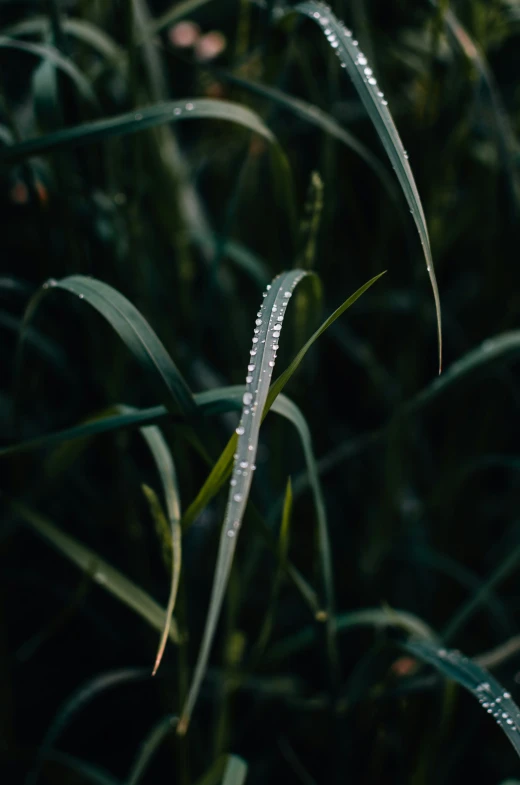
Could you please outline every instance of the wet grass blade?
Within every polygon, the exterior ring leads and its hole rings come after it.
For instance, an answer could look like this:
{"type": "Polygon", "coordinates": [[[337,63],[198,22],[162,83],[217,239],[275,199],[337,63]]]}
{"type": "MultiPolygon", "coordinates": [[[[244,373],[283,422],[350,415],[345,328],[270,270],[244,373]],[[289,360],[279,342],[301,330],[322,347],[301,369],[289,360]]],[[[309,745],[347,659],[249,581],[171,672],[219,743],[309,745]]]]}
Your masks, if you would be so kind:
{"type": "MultiPolygon", "coordinates": [[[[47,291],[60,289],[69,292],[90,305],[100,313],[119,335],[135,358],[145,370],[160,379],[160,386],[168,406],[186,415],[195,411],[196,405],[188,386],[161,342],[139,311],[118,291],[99,280],[82,276],[71,276],[58,281],[50,280],[44,287],[47,291]]],[[[27,308],[28,318],[32,315],[41,295],[39,292],[27,308]]]]}
{"type": "MultiPolygon", "coordinates": [[[[220,489],[230,474],[238,435],[234,434],[229,441],[200,491],[183,516],[183,526],[189,526],[207,505],[220,489]]],[[[306,343],[293,360],[289,366],[273,384],[269,392],[266,405],[262,417],[264,418],[283,388],[288,382],[317,338],[363,294],[369,288],[385,273],[380,273],[361,287],[342,304],[323,324],[306,343]]]]}
{"type": "Polygon", "coordinates": [[[96,97],[88,81],[85,77],[73,62],[61,54],[57,48],[47,44],[37,44],[18,41],[4,36],[0,36],[0,49],[6,49],[17,50],[37,57],[52,64],[62,72],[69,77],[86,103],[92,106],[97,110],[99,105],[96,97]]]}
{"type": "MultiPolygon", "coordinates": [[[[224,520],[222,527],[217,562],[206,623],[194,674],[186,703],[181,714],[177,731],[181,736],[185,733],[205,674],[236,547],[237,538],[245,511],[254,471],[260,426],[275,362],[286,308],[295,287],[306,274],[301,269],[279,275],[264,293],[264,301],[258,312],[246,378],[246,390],[243,395],[242,415],[236,431],[236,452],[233,457],[234,465],[224,520]]],[[[225,475],[227,468],[227,462],[222,464],[225,475]]]]}
{"type": "Polygon", "coordinates": [[[427,225],[421,201],[407,155],[388,107],[388,103],[378,85],[372,70],[351,33],[335,16],[329,7],[323,3],[311,0],[299,4],[286,12],[302,14],[317,23],[349,75],[382,143],[394,169],[412,214],[420,239],[433,292],[436,312],[439,353],[439,373],[442,367],[442,336],[440,300],[433,262],[427,225]]]}
{"type": "MultiPolygon", "coordinates": [[[[93,551],[69,535],[65,534],[45,518],[23,505],[12,503],[12,509],[15,514],[82,570],[92,576],[93,580],[147,621],[154,628],[162,633],[165,625],[165,611],[145,592],[99,556],[93,551]]],[[[172,620],[169,632],[169,637],[173,642],[178,643],[179,637],[175,620],[172,620]]]]}
{"type": "Polygon", "coordinates": [[[446,677],[455,681],[474,695],[486,711],[493,716],[508,738],[520,757],[520,710],[510,695],[492,675],[474,661],[463,655],[458,651],[439,648],[426,642],[415,642],[411,641],[402,645],[408,652],[424,662],[430,664],[446,677]]]}
{"type": "Polygon", "coordinates": [[[211,119],[231,122],[258,134],[270,142],[275,141],[271,132],[258,116],[252,111],[238,104],[222,100],[194,98],[160,103],[117,116],[63,129],[54,133],[28,140],[1,149],[0,161],[9,162],[17,162],[27,157],[106,140],[113,137],[131,134],[172,122],[195,119],[211,119]]]}

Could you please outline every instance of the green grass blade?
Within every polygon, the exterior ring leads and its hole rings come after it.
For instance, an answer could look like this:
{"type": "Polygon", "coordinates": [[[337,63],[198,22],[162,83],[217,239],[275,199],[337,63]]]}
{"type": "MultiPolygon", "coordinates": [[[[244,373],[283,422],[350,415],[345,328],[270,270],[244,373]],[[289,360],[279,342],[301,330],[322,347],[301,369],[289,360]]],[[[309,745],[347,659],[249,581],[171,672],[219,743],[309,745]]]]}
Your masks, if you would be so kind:
{"type": "Polygon", "coordinates": [[[247,772],[248,768],[246,763],[239,757],[234,755],[229,755],[228,758],[222,781],[222,785],[243,785],[247,776],[247,772]]]}
{"type": "MultiPolygon", "coordinates": [[[[47,289],[60,289],[73,294],[96,309],[116,331],[136,359],[145,370],[159,379],[161,383],[161,390],[166,389],[165,397],[168,405],[185,414],[195,412],[196,405],[188,386],[161,342],[142,315],[126,298],[113,288],[98,280],[81,276],[71,276],[58,281],[52,280],[46,284],[47,289]]],[[[33,309],[30,304],[28,311],[32,316],[33,309]]]]}
{"type": "Polygon", "coordinates": [[[193,98],[177,101],[165,102],[142,108],[132,112],[60,130],[54,133],[21,142],[7,147],[2,147],[0,161],[15,162],[31,156],[43,154],[57,149],[61,150],[138,132],[168,123],[193,119],[211,119],[231,122],[258,134],[270,142],[274,142],[274,138],[270,130],[254,112],[238,104],[222,100],[193,98]]]}
{"type": "Polygon", "coordinates": [[[43,763],[46,759],[53,757],[54,747],[58,738],[67,728],[76,716],[97,697],[106,691],[118,686],[141,680],[149,676],[145,669],[131,668],[126,668],[99,674],[74,691],[61,706],[49,725],[39,749],[32,767],[27,776],[26,785],[32,785],[36,782],[43,763]]]}
{"type": "Polygon", "coordinates": [[[383,94],[378,85],[366,58],[361,51],[351,32],[337,19],[329,7],[323,3],[312,0],[295,5],[288,13],[295,12],[306,16],[316,22],[337,54],[342,66],[346,69],[383,145],[395,171],[415,222],[422,246],[434,297],[436,313],[439,351],[439,373],[442,367],[442,334],[440,301],[434,268],[427,225],[421,201],[407,155],[383,94]]]}
{"type": "Polygon", "coordinates": [[[77,88],[79,93],[86,103],[97,109],[98,107],[98,101],[88,81],[85,77],[73,62],[64,56],[53,46],[46,44],[37,44],[18,41],[4,36],[0,36],[0,49],[10,49],[20,51],[35,56],[51,63],[55,66],[69,78],[77,88]]]}
{"type": "Polygon", "coordinates": [[[218,71],[219,76],[229,82],[269,100],[333,137],[357,154],[372,170],[378,178],[393,202],[399,203],[399,194],[389,173],[376,156],[361,142],[352,134],[344,128],[330,115],[315,105],[270,86],[248,80],[228,73],[218,71]]]}
{"type": "MultiPolygon", "coordinates": [[[[230,439],[212,470],[205,483],[183,516],[183,526],[189,526],[207,505],[220,489],[230,474],[238,435],[234,434],[230,439]]],[[[385,273],[380,273],[361,287],[342,304],[321,326],[298,353],[289,366],[272,385],[262,417],[266,416],[274,401],[297,369],[314,342],[325,330],[369,288],[385,273]]]]}
{"type": "MultiPolygon", "coordinates": [[[[171,453],[164,437],[159,427],[152,425],[140,428],[141,434],[147,444],[156,465],[160,477],[164,495],[171,538],[172,556],[170,590],[166,613],[165,624],[161,636],[152,675],[155,675],[161,662],[168,638],[170,622],[175,606],[180,577],[182,560],[181,539],[181,514],[180,495],[175,467],[171,453]]],[[[126,406],[119,406],[118,409],[124,414],[134,414],[136,410],[126,406]]]]}
{"type": "Polygon", "coordinates": [[[172,731],[175,721],[175,717],[168,715],[157,722],[145,739],[138,752],[130,773],[126,781],[126,785],[138,785],[152,757],[167,735],[172,731]]]}
{"type": "MultiPolygon", "coordinates": [[[[115,40],[100,28],[87,20],[68,17],[61,20],[62,27],[65,34],[75,38],[82,43],[87,45],[93,49],[101,56],[117,68],[124,66],[126,61],[126,53],[115,41],[115,40]]],[[[35,35],[44,36],[49,29],[48,18],[39,15],[22,21],[4,29],[4,34],[11,37],[19,37],[35,35]]]]}
{"type": "MultiPolygon", "coordinates": [[[[12,508],[14,513],[30,526],[53,546],[86,573],[92,575],[94,581],[101,586],[143,618],[154,628],[162,633],[165,625],[165,611],[149,595],[91,550],[69,535],[62,532],[45,518],[25,506],[13,503],[12,508]]],[[[178,643],[179,637],[175,620],[172,620],[169,632],[169,637],[173,642],[178,643]]]]}
{"type": "Polygon", "coordinates": [[[283,574],[282,566],[286,563],[288,555],[292,509],[292,490],[290,476],[287,482],[282,512],[282,517],[279,536],[278,550],[279,564],[271,585],[271,593],[268,607],[253,654],[253,661],[256,661],[263,653],[271,636],[273,628],[277,605],[283,574]]]}
{"type": "MultiPolygon", "coordinates": [[[[337,620],[337,631],[340,632],[361,627],[373,628],[377,630],[389,628],[400,629],[419,639],[432,642],[438,641],[438,636],[424,621],[408,611],[385,607],[383,608],[366,608],[338,615],[337,620]]],[[[269,663],[282,661],[314,643],[317,637],[317,630],[313,627],[308,627],[276,644],[270,649],[267,659],[269,663]]]]}
{"type": "MultiPolygon", "coordinates": [[[[222,528],[214,580],[204,632],[195,671],[187,700],[182,712],[177,730],[181,736],[185,733],[204,677],[236,547],[237,538],[246,507],[254,471],[260,426],[275,362],[285,311],[294,288],[306,274],[300,269],[279,275],[266,290],[263,303],[258,311],[246,379],[246,390],[243,395],[242,415],[236,431],[236,452],[233,457],[234,465],[225,516],[222,528]]],[[[223,475],[227,474],[227,462],[222,462],[223,475]]]]}
{"type": "Polygon", "coordinates": [[[402,645],[407,651],[421,660],[433,666],[446,677],[455,681],[474,695],[486,711],[493,716],[508,738],[520,757],[520,710],[510,695],[492,675],[474,661],[453,650],[441,649],[429,643],[412,641],[402,645]]]}

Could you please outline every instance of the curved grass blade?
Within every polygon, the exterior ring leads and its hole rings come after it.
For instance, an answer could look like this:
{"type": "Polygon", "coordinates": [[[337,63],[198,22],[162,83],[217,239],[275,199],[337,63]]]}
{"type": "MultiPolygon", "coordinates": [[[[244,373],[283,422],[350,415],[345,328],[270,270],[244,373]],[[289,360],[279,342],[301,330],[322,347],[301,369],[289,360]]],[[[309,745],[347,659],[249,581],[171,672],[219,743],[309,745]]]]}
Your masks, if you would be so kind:
{"type": "Polygon", "coordinates": [[[164,739],[172,730],[177,718],[172,715],[168,715],[156,723],[142,744],[138,752],[130,773],[126,781],[126,785],[138,785],[152,757],[164,739]]]}
{"type": "MultiPolygon", "coordinates": [[[[200,491],[183,516],[183,526],[189,526],[207,505],[220,489],[230,474],[238,436],[234,434],[229,441],[200,491]]],[[[273,403],[298,367],[317,338],[347,309],[385,273],[380,273],[362,286],[341,305],[323,324],[311,337],[282,374],[273,384],[269,392],[267,403],[262,415],[262,420],[266,416],[273,403]]]]}
{"type": "Polygon", "coordinates": [[[59,751],[54,751],[49,756],[50,760],[57,763],[81,778],[81,782],[89,782],[93,785],[121,785],[120,781],[110,773],[96,765],[72,755],[59,751]]]}
{"type": "MultiPolygon", "coordinates": [[[[434,643],[438,638],[437,634],[421,619],[408,611],[385,607],[361,609],[337,616],[337,631],[339,632],[360,627],[370,627],[376,629],[394,628],[403,630],[416,638],[434,643]]],[[[281,661],[292,655],[313,644],[317,637],[317,630],[312,627],[307,627],[300,632],[285,639],[271,647],[267,659],[269,663],[281,661]]]]}
{"type": "Polygon", "coordinates": [[[51,63],[68,76],[77,88],[79,93],[86,102],[97,109],[99,105],[96,97],[88,81],[85,77],[73,62],[64,56],[53,46],[46,44],[37,44],[18,41],[4,36],[0,36],[0,49],[8,49],[17,50],[40,58],[51,63]]]}
{"type": "MultiPolygon", "coordinates": [[[[517,144],[513,128],[503,104],[499,90],[486,58],[457,17],[451,8],[447,8],[442,14],[445,25],[451,36],[463,53],[473,66],[487,94],[494,114],[498,152],[502,159],[504,169],[509,181],[510,188],[516,212],[519,208],[520,196],[520,183],[516,153],[517,144]]],[[[434,6],[438,5],[437,0],[430,0],[434,6]]]]}
{"type": "Polygon", "coordinates": [[[338,123],[333,117],[316,106],[273,87],[239,77],[224,71],[217,71],[219,77],[248,91],[261,96],[272,101],[282,108],[320,129],[339,141],[354,152],[370,167],[381,183],[394,203],[399,204],[399,194],[387,170],[375,155],[360,141],[352,134],[338,123]]]}
{"type": "Polygon", "coordinates": [[[184,120],[205,118],[232,122],[258,134],[270,142],[275,142],[273,134],[254,112],[236,103],[221,100],[196,98],[179,101],[165,102],[142,108],[136,111],[60,130],[54,133],[28,140],[9,146],[4,146],[1,150],[0,160],[7,162],[15,162],[30,156],[38,155],[58,149],[65,149],[104,140],[112,137],[127,135],[168,123],[184,120]]]}
{"type": "MultiPolygon", "coordinates": [[[[180,577],[182,559],[181,542],[181,528],[180,524],[181,516],[180,495],[175,467],[170,450],[159,427],[152,425],[140,428],[140,432],[147,444],[154,460],[160,477],[164,495],[171,539],[172,556],[170,590],[166,613],[165,624],[161,636],[152,675],[155,675],[162,659],[168,638],[170,622],[175,606],[180,577]]],[[[131,407],[120,405],[116,408],[123,414],[132,414],[137,411],[131,407]]]]}
{"type": "Polygon", "coordinates": [[[311,19],[318,24],[340,60],[342,66],[346,69],[383,145],[395,171],[415,222],[423,250],[434,297],[436,314],[439,352],[439,374],[442,368],[442,334],[440,301],[426,221],[422,205],[408,158],[382,92],[379,87],[366,58],[361,51],[357,42],[353,40],[352,34],[334,15],[328,6],[315,0],[309,0],[289,9],[287,13],[299,13],[311,19]]]}
{"type": "MultiPolygon", "coordinates": [[[[166,388],[166,404],[186,415],[195,412],[196,405],[188,386],[161,342],[139,311],[118,291],[99,280],[76,275],[57,281],[52,279],[44,285],[44,289],[61,289],[75,295],[96,309],[108,322],[118,334],[143,368],[161,380],[161,389],[166,388]]],[[[41,295],[41,291],[33,299],[27,308],[27,318],[31,317],[41,295]]]]}
{"type": "Polygon", "coordinates": [[[94,699],[108,689],[127,683],[148,678],[149,674],[146,669],[136,668],[126,668],[97,675],[78,689],[62,704],[51,722],[40,746],[34,763],[26,778],[26,785],[34,785],[38,777],[43,762],[50,757],[57,740],[77,714],[94,699]]]}
{"type": "Polygon", "coordinates": [[[520,710],[510,695],[492,675],[474,661],[466,657],[457,651],[439,648],[426,642],[410,642],[402,644],[407,651],[421,660],[433,666],[446,677],[455,681],[474,695],[486,711],[493,716],[508,738],[520,757],[520,710]]]}
{"type": "MultiPolygon", "coordinates": [[[[126,53],[115,41],[100,28],[87,20],[68,17],[61,20],[61,25],[64,33],[75,38],[82,43],[86,44],[114,66],[121,68],[126,62],[126,53]]],[[[43,16],[37,16],[17,23],[4,29],[4,34],[11,37],[28,36],[35,35],[44,36],[49,28],[48,19],[43,16]]]]}
{"type": "Polygon", "coordinates": [[[286,307],[295,287],[306,274],[301,269],[279,275],[264,293],[264,301],[258,312],[248,367],[241,419],[236,431],[237,443],[226,511],[222,528],[211,598],[201,645],[190,690],[177,727],[179,735],[185,734],[205,673],[236,547],[237,537],[245,511],[253,475],[262,415],[266,403],[286,307]]]}
{"type": "MultiPolygon", "coordinates": [[[[69,535],[62,532],[45,518],[23,505],[14,502],[11,507],[15,513],[53,546],[86,573],[92,576],[93,580],[147,621],[150,625],[162,633],[165,625],[165,611],[149,595],[91,550],[69,535]]],[[[172,619],[169,634],[170,639],[175,643],[179,643],[179,636],[175,620],[172,619]]]]}

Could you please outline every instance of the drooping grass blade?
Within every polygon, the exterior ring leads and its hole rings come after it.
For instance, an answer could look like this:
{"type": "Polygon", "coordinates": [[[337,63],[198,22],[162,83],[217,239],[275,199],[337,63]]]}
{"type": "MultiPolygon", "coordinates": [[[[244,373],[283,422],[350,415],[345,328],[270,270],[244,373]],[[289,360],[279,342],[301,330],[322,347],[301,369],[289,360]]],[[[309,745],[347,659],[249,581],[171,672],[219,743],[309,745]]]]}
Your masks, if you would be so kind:
{"type": "Polygon", "coordinates": [[[513,700],[510,693],[487,671],[474,661],[457,651],[444,649],[425,642],[410,642],[402,644],[407,651],[421,660],[433,666],[446,677],[455,681],[474,695],[486,711],[491,714],[508,738],[520,757],[520,709],[513,700]]]}
{"type": "MultiPolygon", "coordinates": [[[[105,561],[96,553],[69,535],[61,531],[45,518],[23,505],[13,503],[12,508],[14,513],[59,551],[86,573],[91,574],[94,581],[134,611],[144,619],[153,627],[162,633],[165,625],[165,611],[148,594],[105,561]]],[[[177,627],[173,618],[169,631],[169,638],[177,644],[179,638],[177,627]]]]}
{"type": "Polygon", "coordinates": [[[135,111],[117,116],[63,129],[54,133],[28,140],[9,146],[3,147],[0,152],[0,161],[9,162],[16,162],[31,156],[106,140],[112,137],[135,133],[167,123],[200,118],[221,120],[237,124],[260,135],[270,142],[274,141],[273,135],[258,116],[252,111],[238,104],[222,100],[192,98],[179,101],[165,102],[142,108],[135,111]]]}
{"type": "Polygon", "coordinates": [[[88,81],[74,63],[66,57],[61,54],[58,49],[48,44],[37,44],[18,41],[4,36],[0,36],[0,49],[8,49],[17,50],[35,56],[51,63],[70,78],[78,90],[82,98],[97,111],[98,107],[98,101],[88,81]]]}
{"type": "MultiPolygon", "coordinates": [[[[179,584],[182,560],[181,541],[181,514],[180,495],[175,467],[170,450],[159,427],[152,425],[140,429],[141,434],[148,446],[155,462],[162,484],[171,536],[172,556],[170,590],[164,627],[161,636],[152,675],[155,675],[160,664],[167,642],[171,620],[175,605],[179,584]]],[[[135,410],[120,405],[119,409],[124,413],[128,414],[135,410]]]]}
{"type": "MultiPolygon", "coordinates": [[[[102,315],[119,335],[136,359],[146,371],[159,379],[161,392],[166,387],[165,397],[168,405],[184,414],[194,413],[196,405],[188,386],[166,350],[148,323],[136,308],[122,295],[112,287],[96,279],[75,275],[57,281],[52,279],[44,285],[43,290],[63,290],[73,294],[93,307],[102,315]]],[[[41,290],[28,305],[26,323],[32,316],[41,296],[41,290]]]]}
{"type": "Polygon", "coordinates": [[[378,85],[372,69],[351,33],[336,17],[328,6],[315,0],[309,0],[289,9],[287,13],[298,13],[306,16],[316,22],[326,37],[350,77],[382,143],[395,171],[415,222],[422,246],[435,301],[439,352],[439,373],[442,367],[442,334],[440,301],[434,268],[427,225],[421,201],[406,152],[388,107],[388,103],[378,85]]]}
{"type": "Polygon", "coordinates": [[[142,778],[146,770],[151,759],[160,745],[168,734],[172,731],[176,720],[174,716],[168,715],[157,722],[141,744],[129,775],[126,780],[126,785],[138,785],[142,778]]]}

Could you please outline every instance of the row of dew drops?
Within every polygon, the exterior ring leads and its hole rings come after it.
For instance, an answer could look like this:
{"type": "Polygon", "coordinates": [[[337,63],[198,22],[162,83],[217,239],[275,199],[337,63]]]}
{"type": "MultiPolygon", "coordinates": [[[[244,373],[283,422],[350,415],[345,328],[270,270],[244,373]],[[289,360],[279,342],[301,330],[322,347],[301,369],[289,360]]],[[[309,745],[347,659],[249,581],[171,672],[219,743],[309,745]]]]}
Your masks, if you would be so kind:
{"type": "MultiPolygon", "coordinates": [[[[502,703],[511,701],[514,708],[517,709],[516,705],[512,702],[512,697],[509,692],[503,691],[501,695],[496,696],[489,682],[485,681],[478,684],[473,691],[482,706],[488,713],[492,715],[500,727],[506,726],[508,731],[517,732],[517,723],[520,718],[520,713],[516,709],[516,723],[512,715],[511,711],[506,711],[507,706],[502,703]]],[[[456,665],[469,661],[467,657],[462,656],[458,651],[451,651],[444,649],[440,649],[437,653],[440,658],[451,662],[456,665]]]]}
{"type": "MultiPolygon", "coordinates": [[[[273,304],[266,324],[263,302],[257,314],[250,353],[250,361],[247,367],[246,388],[242,398],[243,406],[241,418],[236,430],[239,439],[237,451],[234,455],[234,466],[230,485],[233,490],[243,479],[248,477],[248,472],[256,469],[254,462],[256,454],[257,440],[250,435],[246,440],[241,439],[245,435],[249,417],[252,421],[263,413],[258,411],[258,403],[259,383],[262,374],[268,377],[265,381],[268,385],[274,367],[278,348],[278,340],[280,336],[286,309],[295,287],[304,275],[302,272],[301,276],[296,277],[284,293],[281,305],[273,304]],[[268,340],[271,352],[269,362],[258,367],[256,359],[260,346],[265,345],[268,340]]],[[[227,536],[233,538],[240,527],[241,519],[236,516],[227,532],[227,536]]],[[[228,511],[233,508],[233,503],[240,504],[243,499],[243,493],[233,492],[230,498],[228,511]]],[[[272,286],[268,285],[263,295],[264,300],[272,286]]]]}
{"type": "MultiPolygon", "coordinates": [[[[355,62],[364,81],[375,93],[381,105],[387,107],[389,102],[385,99],[384,94],[378,87],[377,81],[368,63],[368,60],[360,49],[358,41],[352,38],[352,32],[340,21],[334,18],[335,22],[340,28],[345,37],[351,40],[352,45],[358,50],[355,62]]],[[[312,16],[321,27],[329,43],[341,60],[341,57],[339,50],[339,38],[330,25],[330,19],[333,15],[330,8],[324,4],[320,4],[321,11],[316,10],[312,12],[312,16]]],[[[409,158],[407,151],[403,149],[402,151],[405,158],[409,158]]],[[[346,64],[341,61],[341,67],[346,69],[346,64]]]]}

